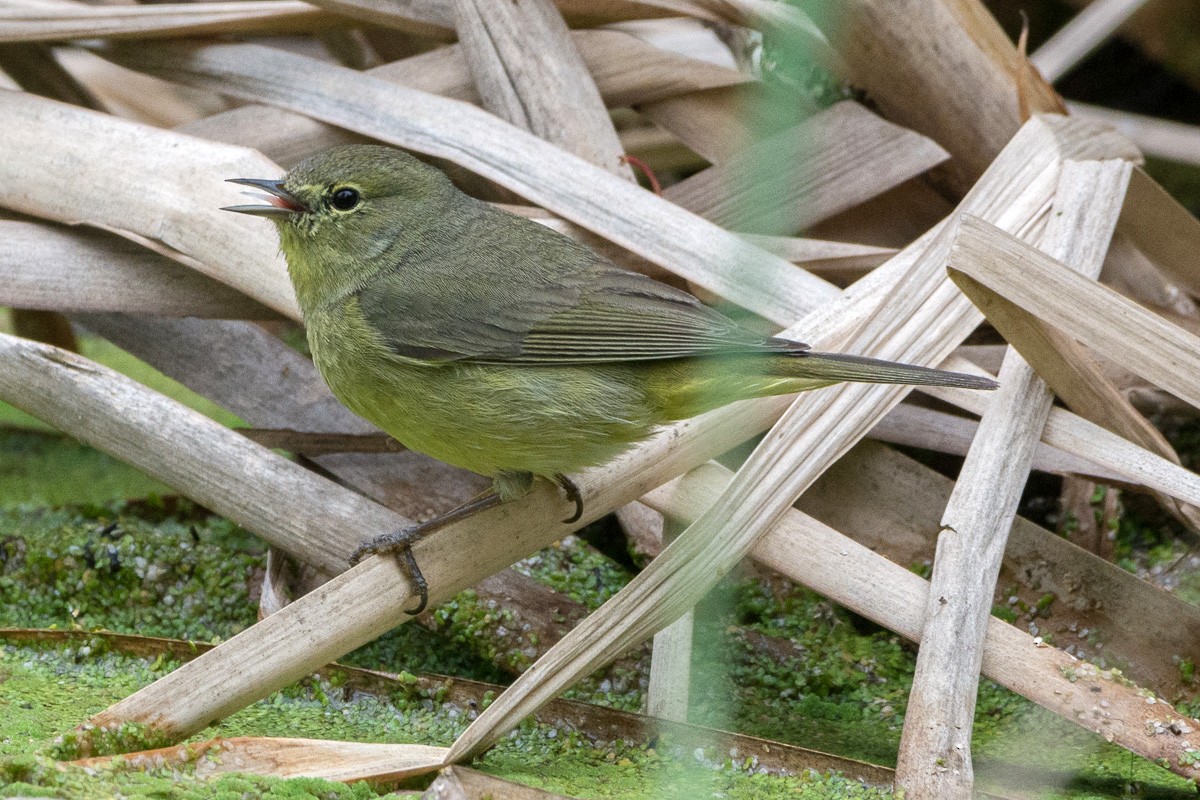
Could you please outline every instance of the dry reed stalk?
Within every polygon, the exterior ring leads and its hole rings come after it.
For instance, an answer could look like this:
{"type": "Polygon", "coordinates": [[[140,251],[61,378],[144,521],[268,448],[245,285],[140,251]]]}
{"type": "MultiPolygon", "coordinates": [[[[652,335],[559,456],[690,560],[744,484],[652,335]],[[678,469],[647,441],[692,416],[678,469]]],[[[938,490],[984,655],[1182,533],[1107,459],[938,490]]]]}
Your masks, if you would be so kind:
{"type": "Polygon", "coordinates": [[[746,147],[717,166],[711,167],[663,191],[667,199],[727,228],[743,232],[788,235],[856,205],[939,164],[949,156],[931,140],[886,122],[851,100],[836,104],[798,125],[746,147]]]}
{"type": "MultiPolygon", "coordinates": [[[[1187,696],[1191,691],[1178,667],[1180,661],[1200,659],[1200,610],[1021,517],[1015,518],[1001,570],[1004,586],[1015,585],[1017,598],[1033,609],[1051,595],[1054,599],[1049,615],[1038,613],[1035,621],[1041,633],[1070,649],[1104,654],[1128,665],[1128,676],[1167,699],[1187,696]],[[1170,626],[1148,626],[1146,620],[1171,619],[1170,626]],[[1088,636],[1097,634],[1103,647],[1094,649],[1088,636]]],[[[901,566],[932,562],[942,514],[955,482],[901,454],[872,443],[863,443],[849,453],[800,498],[799,509],[901,566]]],[[[1011,596],[997,592],[995,604],[1012,607],[1011,596]]]]}
{"type": "Polygon", "coordinates": [[[15,308],[59,311],[124,312],[183,317],[261,319],[278,318],[277,313],[235,290],[169,258],[119,236],[94,229],[64,227],[46,223],[0,219],[0,238],[7,244],[0,252],[0,282],[4,304],[15,308]]]}
{"type": "MultiPolygon", "coordinates": [[[[556,5],[569,24],[575,27],[590,27],[626,20],[685,16],[757,29],[772,28],[789,36],[822,64],[835,65],[841,62],[824,36],[804,13],[797,8],[764,0],[725,0],[718,4],[697,0],[556,0],[556,5]]],[[[455,26],[454,0],[403,0],[397,3],[384,0],[321,0],[316,4],[330,11],[384,27],[390,27],[433,38],[445,38],[451,35],[455,26]]]]}
{"type": "MultiPolygon", "coordinates": [[[[632,36],[615,31],[585,30],[572,32],[572,38],[607,104],[613,107],[642,102],[654,107],[681,92],[685,94],[744,83],[747,79],[738,72],[656,50],[632,36]]],[[[182,132],[233,143],[249,143],[280,164],[288,167],[315,151],[364,138],[303,115],[268,106],[248,105],[219,114],[185,127],[182,132]]],[[[433,51],[367,70],[365,74],[425,91],[469,102],[479,101],[459,45],[449,45],[433,51]]]]}
{"type": "Polygon", "coordinates": [[[498,778],[488,774],[467,768],[455,766],[444,768],[426,791],[429,797],[441,800],[491,800],[495,798],[505,798],[505,800],[572,800],[567,797],[498,778]]]}
{"type": "MultiPolygon", "coordinates": [[[[898,251],[894,248],[785,236],[768,236],[752,234],[742,234],[746,239],[756,246],[790,262],[826,280],[837,280],[848,283],[883,263],[898,251]]],[[[678,278],[671,273],[622,248],[578,226],[537,207],[496,203],[499,207],[530,219],[581,242],[613,261],[625,267],[651,276],[663,282],[678,283],[678,278]]],[[[825,168],[830,174],[841,168],[837,161],[830,161],[825,168]]]]}
{"type": "Polygon", "coordinates": [[[1192,165],[1200,165],[1200,127],[1178,122],[1074,101],[1070,101],[1067,106],[1073,115],[1111,126],[1130,138],[1143,152],[1150,156],[1192,165]]]}
{"type": "Polygon", "coordinates": [[[754,244],[828,280],[832,276],[854,275],[858,277],[883,263],[897,252],[895,248],[795,237],[778,237],[747,234],[746,238],[754,244]]]}
{"type": "MultiPolygon", "coordinates": [[[[1011,342],[1017,343],[1054,392],[1076,413],[1175,463],[1182,463],[1165,436],[1136,410],[1121,390],[1114,385],[1094,356],[1071,337],[1038,319],[1023,309],[998,297],[988,299],[990,318],[994,326],[1011,342]]],[[[1194,531],[1200,530],[1200,510],[1194,505],[1180,502],[1158,492],[1156,497],[1166,510],[1194,531]]],[[[1082,201],[1092,201],[1087,180],[1072,188],[1082,201]]]]}
{"type": "MultiPolygon", "coordinates": [[[[134,769],[149,769],[172,763],[185,764],[194,769],[198,778],[233,772],[268,775],[280,778],[308,777],[347,782],[365,779],[378,782],[399,781],[436,770],[443,764],[446,748],[419,744],[391,744],[295,738],[257,737],[244,736],[220,739],[128,754],[120,757],[123,763],[134,769]]],[[[112,757],[96,757],[77,760],[73,764],[86,769],[112,764],[112,757]]]]}
{"type": "MultiPolygon", "coordinates": [[[[651,716],[679,722],[687,722],[691,679],[691,666],[693,646],[694,610],[690,608],[674,621],[653,636],[651,659],[645,703],[646,713],[651,716]]],[[[670,520],[664,522],[660,547],[667,547],[682,531],[682,527],[670,520]]],[[[646,508],[641,502],[632,505],[642,508],[646,508]]]]}
{"type": "MultiPolygon", "coordinates": [[[[954,455],[965,456],[978,430],[978,421],[972,419],[911,404],[902,404],[891,411],[871,430],[870,438],[878,441],[914,447],[954,455]]],[[[1104,480],[1121,482],[1125,479],[1116,473],[1080,457],[1039,442],[1034,453],[1033,470],[1058,474],[1075,474],[1104,480]]]]}
{"type": "Polygon", "coordinates": [[[339,22],[338,17],[308,3],[295,0],[279,0],[269,3],[229,0],[225,2],[190,3],[167,3],[151,6],[93,6],[71,2],[16,4],[0,11],[0,42],[56,42],[75,39],[103,38],[110,40],[130,38],[135,39],[228,34],[272,34],[311,31],[339,22]]]}
{"type": "Polygon", "coordinates": [[[160,130],[18,92],[0,91],[0,111],[9,122],[0,136],[10,157],[0,160],[0,177],[19,189],[6,195],[0,202],[14,210],[69,224],[81,222],[132,232],[159,241],[187,255],[212,278],[240,290],[288,317],[300,317],[274,233],[261,224],[218,210],[237,195],[220,182],[222,178],[278,173],[278,168],[252,151],[160,130]],[[52,142],[56,158],[32,157],[45,151],[52,142]],[[76,170],[87,170],[89,181],[76,181],[76,170]]]}
{"type": "Polygon", "coordinates": [[[650,103],[635,105],[636,110],[653,123],[671,132],[697,154],[712,163],[719,164],[763,136],[776,132],[777,122],[762,111],[770,107],[759,85],[749,83],[707,89],[669,97],[650,103]]]}
{"type": "MultiPolygon", "coordinates": [[[[1010,531],[1041,434],[1053,401],[1051,389],[1011,347],[1000,370],[1001,385],[983,417],[944,513],[916,668],[902,735],[897,770],[897,785],[919,797],[970,798],[975,784],[970,745],[983,643],[997,578],[1010,531]]],[[[1094,280],[1098,276],[1122,206],[1132,166],[1127,161],[1065,162],[1060,174],[1050,220],[1041,241],[1044,248],[1094,280]]]]}
{"type": "MultiPolygon", "coordinates": [[[[855,0],[848,4],[840,26],[829,35],[847,61],[849,80],[867,91],[888,119],[934,138],[952,154],[952,161],[934,173],[951,192],[964,192],[1019,126],[1024,112],[1066,112],[1054,90],[1032,71],[979,0],[855,0]],[[910,87],[919,81],[923,91],[914,96],[910,87]]],[[[1200,224],[1159,188],[1159,194],[1148,193],[1143,202],[1130,204],[1151,220],[1186,218],[1185,235],[1140,237],[1134,242],[1169,276],[1188,271],[1180,261],[1163,261],[1163,249],[1179,248],[1182,240],[1193,254],[1200,224]]],[[[1134,21],[1160,13],[1159,21],[1173,18],[1164,12],[1168,3],[1155,3],[1134,17],[1134,21]]],[[[1135,176],[1130,199],[1140,194],[1140,179],[1135,176]]],[[[1175,6],[1175,20],[1188,20],[1185,13],[1175,6]]],[[[1119,231],[1128,234],[1124,220],[1119,231]]]]}
{"type": "MultiPolygon", "coordinates": [[[[230,106],[229,101],[215,93],[184,87],[118,66],[80,48],[59,46],[54,49],[56,58],[69,72],[95,96],[103,110],[115,116],[162,128],[173,128],[227,110],[230,106]]],[[[70,102],[67,97],[55,97],[59,99],[70,102]]]]}
{"type": "Polygon", "coordinates": [[[624,150],[594,81],[572,40],[565,22],[551,0],[527,0],[519,4],[481,3],[477,0],[454,0],[456,28],[460,44],[484,108],[509,122],[627,180],[634,180],[631,168],[622,159],[624,150]]]}
{"type": "Polygon", "coordinates": [[[1200,298],[1200,280],[1195,267],[1195,256],[1200,246],[1200,220],[1189,212],[1143,171],[1139,169],[1134,171],[1130,184],[1128,199],[1117,229],[1168,278],[1194,297],[1200,298]]]}
{"type": "MultiPolygon", "coordinates": [[[[979,290],[979,285],[1003,297],[1126,368],[1142,376],[1194,406],[1200,408],[1200,339],[1104,286],[1076,275],[1054,260],[997,231],[987,224],[975,221],[963,225],[951,264],[951,273],[978,302],[988,305],[988,294],[979,290]]],[[[1020,349],[1024,344],[1018,341],[1012,344],[1020,349]]]]}
{"type": "MultiPolygon", "coordinates": [[[[59,63],[51,47],[42,43],[0,44],[0,73],[11,79],[22,90],[51,98],[60,99],[90,108],[100,108],[97,99],[59,63]]],[[[79,352],[79,345],[68,320],[56,311],[24,307],[14,307],[10,312],[12,332],[20,336],[55,345],[74,352],[79,352]]]]}
{"type": "MultiPolygon", "coordinates": [[[[1021,126],[1017,104],[1016,77],[1022,73],[1022,62],[1011,42],[979,0],[854,0],[846,3],[836,25],[827,33],[847,64],[846,78],[869,94],[887,119],[937,140],[953,157],[939,172],[948,188],[958,194],[966,192],[1021,126]],[[922,92],[912,92],[913,85],[921,85],[922,92]]],[[[1060,111],[1060,102],[1049,84],[1034,82],[1028,87],[1025,95],[1032,113],[1060,111]]]]}
{"type": "Polygon", "coordinates": [[[1055,83],[1105,41],[1134,14],[1146,4],[1147,0],[1095,0],[1031,54],[1029,60],[1041,73],[1049,83],[1055,83]]]}
{"type": "MultiPolygon", "coordinates": [[[[1031,636],[995,618],[988,617],[981,669],[988,677],[1067,719],[1195,781],[1200,776],[1189,740],[1165,733],[1185,719],[1163,700],[1148,701],[1145,691],[1128,684],[1118,673],[1098,669],[1050,646],[1040,645],[1031,636]],[[1160,731],[1163,735],[1147,735],[1147,731],[1160,731]]],[[[930,595],[928,582],[800,512],[791,510],[757,543],[754,554],[761,563],[914,641],[919,641],[925,622],[925,609],[930,595]]],[[[663,513],[681,520],[690,520],[728,485],[733,473],[711,462],[648,494],[645,501],[663,513]]]]}

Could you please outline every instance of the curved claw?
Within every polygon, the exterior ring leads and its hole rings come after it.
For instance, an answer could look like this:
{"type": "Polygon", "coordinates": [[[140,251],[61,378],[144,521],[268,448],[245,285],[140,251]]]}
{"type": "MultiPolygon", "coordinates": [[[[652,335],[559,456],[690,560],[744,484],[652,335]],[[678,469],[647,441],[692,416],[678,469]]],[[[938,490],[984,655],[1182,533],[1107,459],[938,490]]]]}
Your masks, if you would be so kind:
{"type": "Polygon", "coordinates": [[[564,474],[559,473],[554,476],[554,481],[563,491],[567,497],[575,503],[576,510],[572,516],[563,520],[563,523],[572,523],[577,521],[582,518],[584,507],[582,495],[576,484],[564,474]]]}
{"type": "Polygon", "coordinates": [[[405,612],[413,616],[420,614],[428,605],[428,585],[417,564],[411,548],[411,542],[420,536],[419,526],[384,534],[361,544],[350,556],[350,566],[355,566],[368,555],[378,555],[395,554],[401,558],[412,582],[419,595],[419,602],[416,608],[405,612]]]}
{"type": "Polygon", "coordinates": [[[416,562],[410,546],[421,537],[449,524],[466,518],[480,511],[502,503],[500,496],[493,492],[488,492],[442,515],[417,525],[379,536],[360,545],[351,556],[351,564],[355,565],[367,555],[395,554],[402,558],[406,569],[419,595],[419,602],[416,608],[405,613],[416,615],[422,612],[428,604],[428,586],[416,562]]]}
{"type": "Polygon", "coordinates": [[[421,614],[428,605],[428,585],[420,570],[410,547],[405,546],[400,554],[404,560],[412,581],[418,591],[419,601],[415,609],[405,611],[407,615],[414,616],[421,614]]]}

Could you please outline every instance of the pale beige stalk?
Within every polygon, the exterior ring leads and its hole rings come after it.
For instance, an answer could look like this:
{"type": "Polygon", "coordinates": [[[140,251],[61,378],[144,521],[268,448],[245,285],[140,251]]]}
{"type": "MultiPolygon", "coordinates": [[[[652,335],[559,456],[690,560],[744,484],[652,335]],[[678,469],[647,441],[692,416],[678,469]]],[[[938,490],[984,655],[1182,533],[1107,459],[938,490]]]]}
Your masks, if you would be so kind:
{"type": "MultiPolygon", "coordinates": [[[[973,796],[974,778],[971,743],[983,643],[998,575],[1008,537],[1053,398],[1051,390],[1018,353],[1010,347],[1000,371],[1001,387],[989,403],[945,510],[935,558],[920,647],[900,745],[896,783],[914,796],[966,800],[973,796]]],[[[1091,279],[1097,279],[1119,216],[1132,166],[1124,160],[1063,163],[1052,212],[1040,245],[1091,279]]]]}

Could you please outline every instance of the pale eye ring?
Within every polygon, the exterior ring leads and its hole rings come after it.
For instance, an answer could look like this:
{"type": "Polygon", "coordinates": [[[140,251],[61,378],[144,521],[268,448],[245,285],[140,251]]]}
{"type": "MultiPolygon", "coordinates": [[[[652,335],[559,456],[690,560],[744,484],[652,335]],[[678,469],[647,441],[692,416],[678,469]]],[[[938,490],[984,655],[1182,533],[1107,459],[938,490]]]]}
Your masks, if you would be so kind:
{"type": "Polygon", "coordinates": [[[358,205],[361,199],[359,192],[353,188],[347,187],[342,187],[334,191],[331,197],[331,203],[332,207],[338,210],[345,211],[351,210],[358,205]]]}

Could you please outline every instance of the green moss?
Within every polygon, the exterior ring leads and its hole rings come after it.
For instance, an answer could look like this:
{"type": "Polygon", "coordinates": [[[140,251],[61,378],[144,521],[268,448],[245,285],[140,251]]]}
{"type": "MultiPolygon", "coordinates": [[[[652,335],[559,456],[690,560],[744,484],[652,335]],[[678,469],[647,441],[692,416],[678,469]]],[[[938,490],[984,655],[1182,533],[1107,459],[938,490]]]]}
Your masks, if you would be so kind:
{"type": "Polygon", "coordinates": [[[249,775],[230,774],[217,776],[209,780],[196,780],[186,769],[155,769],[143,771],[118,764],[97,770],[74,768],[60,769],[47,760],[43,760],[29,770],[28,780],[12,781],[2,787],[6,793],[35,797],[54,797],[63,800],[109,800],[114,797],[166,800],[365,800],[382,796],[379,791],[364,783],[349,785],[314,779],[295,779],[284,781],[249,775]]]}
{"type": "MultiPolygon", "coordinates": [[[[27,506],[0,508],[0,627],[106,628],[114,631],[213,642],[228,638],[257,621],[255,596],[260,579],[265,548],[261,540],[220,517],[209,516],[186,501],[158,502],[154,498],[138,504],[111,503],[82,509],[52,510],[27,506]]],[[[506,673],[468,648],[446,646],[445,638],[414,625],[404,625],[346,657],[346,663],[395,671],[440,672],[494,682],[507,680],[506,673]]]]}
{"type": "MultiPolygon", "coordinates": [[[[479,646],[469,648],[448,644],[446,636],[410,623],[401,625],[374,641],[343,657],[340,661],[349,665],[398,672],[434,673],[457,676],[492,683],[507,683],[512,676],[481,655],[479,646]]],[[[449,636],[460,636],[456,631],[449,636]]]]}
{"type": "Polygon", "coordinates": [[[632,578],[631,574],[611,560],[601,555],[594,549],[585,545],[579,537],[571,535],[557,545],[548,548],[514,565],[517,570],[550,586],[591,610],[597,608],[623,587],[632,578]]]}
{"type": "Polygon", "coordinates": [[[262,542],[224,519],[209,516],[192,522],[174,518],[155,523],[125,513],[121,504],[85,510],[0,509],[0,557],[5,565],[0,578],[0,625],[14,627],[107,628],[118,631],[206,641],[225,639],[256,621],[256,607],[250,600],[251,589],[261,577],[259,570],[264,550],[262,542]]]}
{"type": "Polygon", "coordinates": [[[798,589],[778,598],[766,587],[753,583],[727,584],[711,594],[697,610],[690,721],[784,741],[878,763],[894,763],[902,718],[915,661],[912,649],[891,633],[856,618],[813,593],[798,589]],[[795,660],[779,662],[778,656],[729,639],[727,631],[733,621],[772,637],[790,640],[794,646],[795,660]]]}
{"type": "MultiPolygon", "coordinates": [[[[172,666],[111,654],[81,658],[77,648],[0,647],[0,667],[6,675],[0,689],[0,738],[9,748],[0,754],[0,792],[85,799],[108,797],[371,798],[383,791],[361,784],[346,786],[308,779],[283,781],[247,776],[228,775],[204,782],[187,765],[171,764],[144,772],[121,765],[88,771],[73,767],[60,772],[44,755],[48,752],[69,753],[70,736],[55,749],[47,749],[54,736],[67,735],[83,714],[96,712],[164,673],[172,666]],[[45,712],[27,715],[18,733],[9,705],[20,703],[36,704],[45,712]]],[[[479,761],[479,768],[505,777],[584,798],[629,798],[690,797],[693,789],[724,793],[729,798],[877,798],[891,795],[836,776],[777,777],[762,774],[755,765],[692,751],[676,753],[667,741],[657,749],[621,744],[596,749],[579,734],[526,722],[479,761]]],[[[448,744],[467,725],[469,714],[445,701],[438,690],[400,689],[400,700],[340,692],[333,682],[305,681],[285,692],[277,693],[210,728],[201,737],[285,735],[362,741],[448,744]]]]}
{"type": "Polygon", "coordinates": [[[1039,615],[1045,616],[1053,603],[1057,598],[1054,593],[1045,593],[1035,602],[1035,608],[1039,615]]]}
{"type": "Polygon", "coordinates": [[[1181,681],[1186,684],[1191,684],[1195,677],[1195,663],[1190,659],[1181,659],[1178,664],[1181,681]]]}
{"type": "MultiPolygon", "coordinates": [[[[677,752],[668,740],[652,748],[617,746],[598,750],[571,733],[525,723],[475,766],[503,777],[574,796],[601,798],[658,798],[715,796],[754,798],[795,797],[826,798],[874,798],[892,796],[885,790],[868,788],[838,776],[804,776],[785,778],[755,774],[755,767],[709,753],[677,752]]],[[[1130,778],[1150,797],[1186,797],[1187,783],[1112,747],[1097,753],[1094,738],[1047,713],[1032,709],[1009,720],[1008,736],[1000,739],[1001,747],[985,741],[979,760],[981,779],[999,779],[1016,764],[1022,767],[1080,765],[1081,777],[1049,796],[1066,798],[1115,797],[1130,778]],[[1032,745],[1050,755],[1031,758],[1023,749],[1032,745]],[[1110,782],[1120,775],[1120,785],[1110,782]]],[[[396,712],[386,704],[339,700],[329,685],[321,695],[303,690],[272,698],[230,719],[219,732],[228,735],[261,734],[261,726],[287,725],[289,731],[312,736],[308,726],[317,723],[323,737],[395,742],[416,734],[423,741],[448,741],[461,727],[445,718],[454,712],[438,702],[436,692],[427,693],[423,708],[409,709],[404,730],[386,725],[396,712]]],[[[261,779],[247,779],[250,787],[266,785],[261,779]]],[[[174,780],[189,780],[175,771],[174,780]]]]}
{"type": "Polygon", "coordinates": [[[1190,781],[1175,775],[1158,765],[1137,757],[1062,719],[1050,712],[1023,701],[1006,715],[1002,726],[976,728],[976,774],[982,786],[994,786],[1004,795],[1003,787],[1030,784],[1043,788],[1040,797],[1082,800],[1135,796],[1177,800],[1195,797],[1196,789],[1190,781]]]}
{"type": "Polygon", "coordinates": [[[895,796],[889,789],[866,786],[840,775],[770,776],[724,762],[713,762],[703,753],[660,754],[661,748],[628,751],[621,755],[611,750],[601,755],[583,747],[546,761],[531,763],[519,752],[500,750],[489,753],[476,767],[521,783],[570,796],[619,800],[644,798],[648,800],[716,797],[762,800],[773,798],[802,798],[806,800],[865,800],[895,796]]]}
{"type": "Polygon", "coordinates": [[[96,756],[112,755],[163,748],[172,745],[173,741],[143,724],[127,722],[115,727],[98,727],[86,724],[64,733],[56,739],[49,753],[56,759],[65,761],[96,756]]]}

